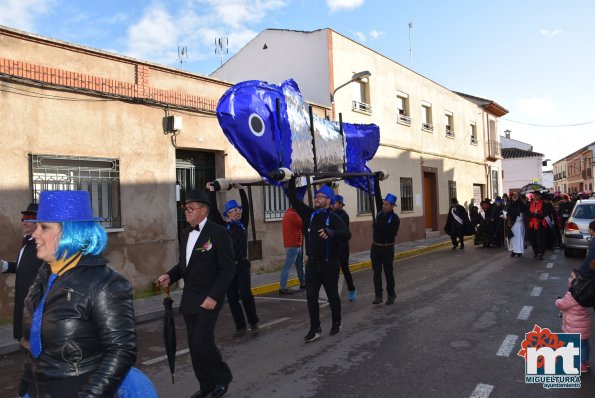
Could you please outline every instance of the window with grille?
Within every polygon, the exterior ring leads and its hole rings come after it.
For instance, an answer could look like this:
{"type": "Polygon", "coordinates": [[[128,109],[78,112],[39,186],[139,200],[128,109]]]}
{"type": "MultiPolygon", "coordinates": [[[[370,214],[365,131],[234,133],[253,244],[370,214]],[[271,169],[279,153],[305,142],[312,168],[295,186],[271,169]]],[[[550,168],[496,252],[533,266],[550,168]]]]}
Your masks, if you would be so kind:
{"type": "Polygon", "coordinates": [[[413,195],[412,178],[400,178],[400,185],[401,207],[401,211],[414,211],[413,204],[413,195]]]}
{"type": "Polygon", "coordinates": [[[94,217],[100,218],[100,223],[106,228],[121,228],[120,180],[119,159],[78,157],[47,155],[30,155],[31,183],[34,202],[38,202],[40,192],[48,190],[84,190],[89,191],[94,217]]]}
{"type": "Polygon", "coordinates": [[[449,200],[449,205],[454,197],[456,200],[457,196],[456,181],[448,181],[448,188],[449,200]]]}
{"type": "Polygon", "coordinates": [[[264,209],[265,221],[270,221],[281,220],[285,212],[289,206],[289,201],[282,188],[278,186],[264,185],[264,209]]]}
{"type": "Polygon", "coordinates": [[[357,190],[357,211],[358,215],[369,214],[371,214],[370,197],[368,193],[362,190],[358,189],[357,190]]]}
{"type": "Polygon", "coordinates": [[[455,134],[454,129],[454,120],[452,112],[446,111],[445,114],[445,132],[447,137],[454,138],[455,134]]]}
{"type": "Polygon", "coordinates": [[[499,190],[499,186],[498,171],[496,170],[492,170],[492,198],[496,198],[498,195],[499,190]]]}
{"type": "Polygon", "coordinates": [[[432,113],[431,104],[423,102],[422,105],[421,113],[422,119],[422,129],[426,131],[433,131],[432,118],[432,113]]]}

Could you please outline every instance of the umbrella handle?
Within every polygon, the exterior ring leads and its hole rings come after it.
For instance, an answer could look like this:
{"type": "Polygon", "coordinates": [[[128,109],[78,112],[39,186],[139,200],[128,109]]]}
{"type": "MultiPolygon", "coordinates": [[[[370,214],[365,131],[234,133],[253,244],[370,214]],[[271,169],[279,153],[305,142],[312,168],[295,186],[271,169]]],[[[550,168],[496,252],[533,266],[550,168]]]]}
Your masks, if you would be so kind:
{"type": "Polygon", "coordinates": [[[166,290],[166,297],[168,297],[169,299],[170,295],[170,287],[169,285],[165,288],[166,290]]]}

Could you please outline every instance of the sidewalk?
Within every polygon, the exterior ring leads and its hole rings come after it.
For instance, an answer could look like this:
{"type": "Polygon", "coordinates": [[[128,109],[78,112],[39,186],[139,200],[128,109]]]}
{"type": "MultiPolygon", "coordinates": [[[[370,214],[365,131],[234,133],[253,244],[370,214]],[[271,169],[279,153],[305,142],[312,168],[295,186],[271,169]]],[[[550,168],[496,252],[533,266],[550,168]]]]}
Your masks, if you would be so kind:
{"type": "MultiPolygon", "coordinates": [[[[413,242],[400,243],[395,246],[395,260],[401,259],[417,255],[436,250],[441,248],[450,247],[451,244],[449,235],[443,235],[438,237],[425,239],[413,242]]],[[[163,312],[163,295],[158,295],[152,297],[134,300],[134,305],[137,323],[145,322],[162,318],[163,312]]],[[[279,287],[280,271],[252,275],[252,290],[254,295],[260,295],[278,291],[279,287]]],[[[7,324],[0,327],[0,355],[14,352],[19,350],[19,345],[17,341],[13,339],[13,324],[7,324]]],[[[351,254],[350,259],[350,269],[354,271],[371,267],[369,256],[369,251],[362,252],[351,254]]],[[[293,266],[288,283],[288,287],[298,286],[299,282],[296,276],[295,268],[293,266]]],[[[174,302],[174,308],[178,308],[181,297],[181,290],[170,293],[174,302]]]]}

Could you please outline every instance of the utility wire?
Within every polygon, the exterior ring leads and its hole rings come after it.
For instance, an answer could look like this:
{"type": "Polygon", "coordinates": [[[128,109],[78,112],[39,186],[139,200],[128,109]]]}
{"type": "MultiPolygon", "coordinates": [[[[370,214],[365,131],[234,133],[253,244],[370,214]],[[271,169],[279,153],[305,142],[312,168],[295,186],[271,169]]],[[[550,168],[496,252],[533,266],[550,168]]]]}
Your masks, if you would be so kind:
{"type": "Polygon", "coordinates": [[[547,125],[531,123],[516,121],[505,118],[500,118],[500,120],[504,120],[510,122],[524,125],[537,127],[552,128],[570,127],[574,127],[586,125],[593,124],[595,123],[595,121],[591,121],[579,123],[571,124],[551,125],[547,125]]]}

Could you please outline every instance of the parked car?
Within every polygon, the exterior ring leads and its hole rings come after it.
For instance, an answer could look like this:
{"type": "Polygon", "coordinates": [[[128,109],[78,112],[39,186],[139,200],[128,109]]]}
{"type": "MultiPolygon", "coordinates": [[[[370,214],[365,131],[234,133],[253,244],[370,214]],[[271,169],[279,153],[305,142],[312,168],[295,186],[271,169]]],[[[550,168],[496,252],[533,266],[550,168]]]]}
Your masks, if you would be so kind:
{"type": "Polygon", "coordinates": [[[577,201],[565,227],[564,234],[564,254],[567,256],[571,256],[575,250],[579,250],[586,252],[591,238],[589,232],[588,224],[595,219],[595,199],[584,199],[577,201]]]}

